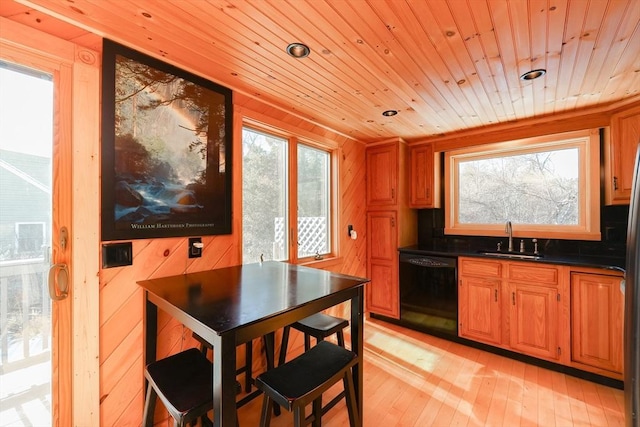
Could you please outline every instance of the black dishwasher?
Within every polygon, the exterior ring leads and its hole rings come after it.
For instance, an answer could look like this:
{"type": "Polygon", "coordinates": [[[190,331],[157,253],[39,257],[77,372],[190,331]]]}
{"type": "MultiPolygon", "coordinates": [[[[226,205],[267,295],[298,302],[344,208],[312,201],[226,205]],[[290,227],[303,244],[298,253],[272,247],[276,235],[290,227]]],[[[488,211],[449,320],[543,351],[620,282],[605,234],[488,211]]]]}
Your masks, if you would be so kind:
{"type": "Polygon", "coordinates": [[[434,256],[400,252],[399,257],[400,313],[400,320],[403,325],[438,336],[449,337],[457,337],[458,312],[457,289],[457,257],[434,256]]]}

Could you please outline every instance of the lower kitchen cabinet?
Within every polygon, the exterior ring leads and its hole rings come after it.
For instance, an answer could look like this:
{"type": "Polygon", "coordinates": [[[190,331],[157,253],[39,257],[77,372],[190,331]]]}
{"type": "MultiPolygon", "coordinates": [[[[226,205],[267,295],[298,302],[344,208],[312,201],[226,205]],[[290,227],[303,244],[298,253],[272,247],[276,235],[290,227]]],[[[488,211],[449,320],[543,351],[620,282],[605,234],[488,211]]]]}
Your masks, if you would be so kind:
{"type": "Polygon", "coordinates": [[[368,271],[370,282],[366,288],[367,304],[368,311],[394,318],[399,318],[399,297],[397,255],[397,216],[395,211],[374,211],[367,214],[368,271]]]}
{"type": "Polygon", "coordinates": [[[559,330],[561,326],[559,317],[560,309],[559,267],[554,265],[462,257],[459,260],[459,333],[461,337],[489,344],[532,356],[556,361],[560,357],[559,330]]]}
{"type": "Polygon", "coordinates": [[[559,296],[557,288],[532,284],[510,283],[509,288],[510,307],[509,312],[509,330],[510,334],[509,346],[516,351],[533,356],[549,359],[558,359],[560,355],[558,343],[559,311],[559,296]]]}
{"type": "Polygon", "coordinates": [[[371,263],[370,268],[370,282],[367,297],[368,295],[367,306],[369,311],[375,313],[387,316],[393,318],[399,318],[399,295],[395,269],[393,265],[371,263]]]}
{"type": "Polygon", "coordinates": [[[617,379],[622,379],[623,363],[623,328],[624,300],[620,287],[623,274],[595,268],[572,267],[545,263],[498,260],[472,257],[460,257],[458,261],[459,289],[459,336],[465,338],[545,360],[617,379]]]}
{"type": "Polygon", "coordinates": [[[621,277],[583,272],[571,272],[571,314],[572,362],[595,368],[622,374],[623,366],[623,323],[624,301],[623,295],[620,289],[621,277]]]}
{"type": "Polygon", "coordinates": [[[459,321],[459,336],[490,344],[501,344],[502,329],[501,310],[501,280],[472,277],[461,277],[459,281],[459,311],[458,315],[459,321]]]}

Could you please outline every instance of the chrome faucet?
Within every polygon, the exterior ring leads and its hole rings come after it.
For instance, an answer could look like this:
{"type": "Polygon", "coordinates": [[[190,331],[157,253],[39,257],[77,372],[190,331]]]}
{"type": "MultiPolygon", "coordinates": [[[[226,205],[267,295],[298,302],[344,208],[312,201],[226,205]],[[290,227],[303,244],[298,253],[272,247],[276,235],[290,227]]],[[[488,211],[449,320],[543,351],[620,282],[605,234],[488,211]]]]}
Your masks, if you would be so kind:
{"type": "Polygon", "coordinates": [[[513,234],[511,221],[507,221],[506,223],[505,232],[507,233],[508,237],[508,252],[512,252],[513,250],[513,239],[512,234],[513,234]]]}

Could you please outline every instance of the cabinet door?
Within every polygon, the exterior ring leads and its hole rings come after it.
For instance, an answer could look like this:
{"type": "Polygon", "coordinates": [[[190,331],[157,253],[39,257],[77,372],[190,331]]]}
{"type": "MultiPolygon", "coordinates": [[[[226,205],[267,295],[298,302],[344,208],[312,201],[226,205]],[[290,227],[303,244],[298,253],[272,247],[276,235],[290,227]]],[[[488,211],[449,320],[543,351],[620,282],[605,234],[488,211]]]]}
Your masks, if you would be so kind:
{"type": "Polygon", "coordinates": [[[610,158],[611,166],[611,182],[609,182],[611,198],[608,202],[612,204],[628,204],[630,199],[633,176],[633,171],[636,151],[640,142],[640,106],[613,116],[612,118],[611,131],[610,158]]]}
{"type": "Polygon", "coordinates": [[[500,293],[501,281],[472,277],[459,277],[459,333],[461,337],[467,338],[491,344],[501,344],[501,301],[500,293]]]}
{"type": "Polygon", "coordinates": [[[571,313],[572,335],[572,360],[580,363],[615,372],[622,373],[623,361],[623,320],[624,302],[620,286],[620,277],[582,273],[571,273],[571,313]]]}
{"type": "Polygon", "coordinates": [[[398,147],[396,143],[377,146],[367,149],[366,156],[367,206],[395,206],[397,203],[397,188],[398,184],[397,169],[397,165],[398,147]]]}
{"type": "Polygon", "coordinates": [[[557,288],[526,284],[510,283],[509,288],[510,307],[509,314],[510,347],[519,352],[533,356],[551,359],[558,359],[561,355],[558,347],[559,307],[559,296],[557,288]]]}
{"type": "Polygon", "coordinates": [[[367,242],[370,261],[380,263],[397,263],[398,254],[397,249],[396,216],[396,211],[372,211],[367,214],[367,232],[368,238],[367,242]]]}
{"type": "Polygon", "coordinates": [[[368,311],[397,319],[399,318],[399,293],[396,276],[396,270],[393,265],[371,263],[369,277],[371,281],[367,288],[368,292],[368,311]]]}
{"type": "Polygon", "coordinates": [[[367,219],[368,270],[371,283],[365,287],[367,296],[367,310],[379,314],[399,319],[399,301],[398,266],[396,216],[395,211],[368,212],[367,219]]]}
{"type": "Polygon", "coordinates": [[[430,144],[412,148],[410,153],[411,167],[410,183],[411,193],[410,206],[416,208],[431,208],[434,204],[434,157],[433,146],[430,144]]]}

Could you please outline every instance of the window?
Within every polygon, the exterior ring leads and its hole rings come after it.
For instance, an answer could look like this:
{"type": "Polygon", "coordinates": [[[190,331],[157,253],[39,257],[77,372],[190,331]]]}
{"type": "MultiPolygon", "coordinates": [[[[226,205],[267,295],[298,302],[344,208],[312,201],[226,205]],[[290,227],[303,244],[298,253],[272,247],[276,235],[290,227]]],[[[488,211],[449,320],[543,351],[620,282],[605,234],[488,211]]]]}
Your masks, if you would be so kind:
{"type": "Polygon", "coordinates": [[[599,219],[600,200],[599,137],[598,130],[557,135],[453,151],[445,154],[445,190],[447,213],[445,219],[445,233],[450,234],[504,236],[506,221],[512,221],[514,235],[528,237],[595,240],[600,240],[599,219]]]}
{"type": "Polygon", "coordinates": [[[332,226],[331,151],[309,144],[299,142],[293,137],[287,138],[244,126],[242,135],[243,157],[243,201],[242,205],[243,237],[243,261],[248,263],[260,260],[286,260],[294,262],[315,257],[322,257],[332,253],[332,226]],[[297,171],[292,176],[289,171],[297,171]]]}
{"type": "Polygon", "coordinates": [[[298,146],[298,160],[297,175],[298,189],[297,193],[298,199],[297,227],[298,231],[298,258],[330,253],[330,154],[326,151],[303,145],[298,146]]]}

